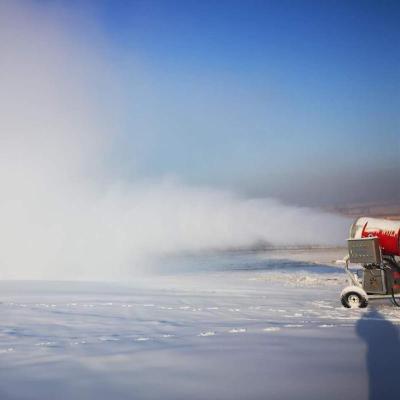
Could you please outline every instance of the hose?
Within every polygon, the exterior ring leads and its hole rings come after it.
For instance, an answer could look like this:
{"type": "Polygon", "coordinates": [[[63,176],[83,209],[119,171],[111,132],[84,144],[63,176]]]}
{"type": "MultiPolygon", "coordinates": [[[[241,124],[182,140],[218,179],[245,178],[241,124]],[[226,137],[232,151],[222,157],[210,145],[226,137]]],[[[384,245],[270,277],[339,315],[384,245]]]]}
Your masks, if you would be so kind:
{"type": "Polygon", "coordinates": [[[392,302],[395,306],[400,307],[400,305],[395,298],[394,293],[393,287],[391,290],[392,300],[392,302]]]}

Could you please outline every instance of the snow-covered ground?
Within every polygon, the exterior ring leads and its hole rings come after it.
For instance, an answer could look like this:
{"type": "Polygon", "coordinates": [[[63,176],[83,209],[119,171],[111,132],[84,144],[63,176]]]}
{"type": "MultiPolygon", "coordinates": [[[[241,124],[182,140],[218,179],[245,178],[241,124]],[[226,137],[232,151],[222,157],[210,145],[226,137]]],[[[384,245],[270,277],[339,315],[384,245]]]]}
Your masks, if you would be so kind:
{"type": "Polygon", "coordinates": [[[151,276],[139,278],[130,283],[99,283],[0,281],[0,399],[172,399],[357,399],[372,398],[385,398],[385,390],[393,390],[397,377],[392,363],[398,360],[400,312],[387,302],[376,304],[365,310],[347,310],[340,305],[339,294],[345,283],[343,268],[331,262],[346,255],[343,249],[320,250],[290,250],[262,252],[237,252],[169,258],[163,261],[158,272],[151,276]]]}

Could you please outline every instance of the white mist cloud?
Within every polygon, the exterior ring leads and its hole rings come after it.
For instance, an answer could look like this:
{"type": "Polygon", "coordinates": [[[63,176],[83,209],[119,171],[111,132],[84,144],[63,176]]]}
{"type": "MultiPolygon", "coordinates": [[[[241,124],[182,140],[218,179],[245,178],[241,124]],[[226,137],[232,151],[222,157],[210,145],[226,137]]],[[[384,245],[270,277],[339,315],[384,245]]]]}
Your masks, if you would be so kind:
{"type": "MultiPolygon", "coordinates": [[[[0,53],[1,57],[0,80],[0,188],[0,278],[99,279],[131,277],[159,255],[249,245],[262,241],[275,245],[298,244],[338,244],[345,238],[347,221],[341,218],[307,209],[288,206],[271,199],[253,200],[215,189],[190,187],[161,179],[159,183],[121,182],[111,180],[105,160],[114,136],[112,113],[98,97],[112,95],[117,107],[118,97],[114,87],[118,81],[105,57],[97,50],[106,44],[93,27],[88,40],[72,23],[62,9],[52,9],[28,3],[2,2],[0,6],[0,53]]],[[[135,137],[140,141],[140,133],[134,132],[135,137]]]]}

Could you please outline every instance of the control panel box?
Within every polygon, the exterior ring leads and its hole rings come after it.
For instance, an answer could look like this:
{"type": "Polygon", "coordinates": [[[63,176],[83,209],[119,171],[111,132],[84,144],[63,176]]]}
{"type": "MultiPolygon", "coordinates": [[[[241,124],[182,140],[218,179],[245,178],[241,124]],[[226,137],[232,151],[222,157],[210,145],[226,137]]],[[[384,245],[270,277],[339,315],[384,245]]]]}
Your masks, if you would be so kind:
{"type": "Polygon", "coordinates": [[[349,261],[352,263],[369,264],[373,264],[378,265],[382,263],[382,258],[381,251],[379,245],[379,239],[376,237],[367,237],[369,238],[353,239],[348,239],[349,261]]]}

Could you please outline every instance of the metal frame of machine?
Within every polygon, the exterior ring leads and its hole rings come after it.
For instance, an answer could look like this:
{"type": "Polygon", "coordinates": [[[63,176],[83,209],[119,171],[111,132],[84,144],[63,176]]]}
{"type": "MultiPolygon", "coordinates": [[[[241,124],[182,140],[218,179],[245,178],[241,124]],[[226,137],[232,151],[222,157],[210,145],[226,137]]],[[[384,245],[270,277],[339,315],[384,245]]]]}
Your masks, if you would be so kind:
{"type": "Polygon", "coordinates": [[[369,301],[377,299],[391,299],[393,304],[400,307],[399,303],[396,299],[400,297],[398,277],[400,276],[400,266],[392,255],[383,255],[381,245],[378,237],[374,236],[372,237],[362,237],[348,240],[349,255],[345,258],[345,271],[349,278],[351,285],[344,288],[341,294],[341,301],[344,307],[351,308],[362,308],[367,307],[369,301]],[[349,263],[362,264],[363,268],[363,276],[361,280],[357,275],[349,270],[349,263]],[[396,293],[393,289],[396,288],[396,293]]]}

